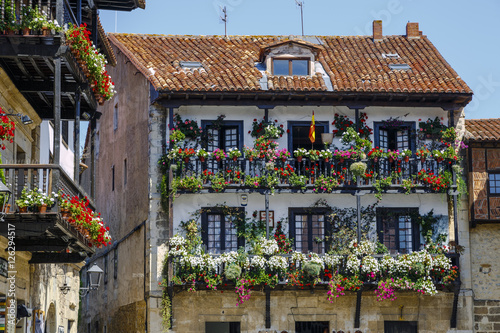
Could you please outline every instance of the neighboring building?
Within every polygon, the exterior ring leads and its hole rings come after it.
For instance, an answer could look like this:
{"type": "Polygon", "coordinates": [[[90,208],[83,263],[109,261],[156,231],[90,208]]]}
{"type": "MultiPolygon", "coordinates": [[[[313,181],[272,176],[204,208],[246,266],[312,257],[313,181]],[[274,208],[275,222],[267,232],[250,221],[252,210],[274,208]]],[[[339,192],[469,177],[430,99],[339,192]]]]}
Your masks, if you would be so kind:
{"type": "MultiPolygon", "coordinates": [[[[382,21],[374,21],[374,36],[339,37],[335,36],[286,37],[282,36],[186,36],[110,34],[109,38],[117,57],[117,67],[109,70],[117,85],[117,95],[102,108],[102,116],[97,123],[96,146],[97,179],[96,188],[97,206],[114,231],[115,245],[95,259],[107,274],[103,293],[90,296],[81,309],[88,328],[106,327],[108,332],[161,332],[162,320],[170,314],[175,332],[411,332],[471,332],[473,324],[466,197],[458,202],[451,179],[453,159],[444,161],[430,157],[422,162],[414,153],[423,145],[435,147],[439,145],[434,128],[425,124],[428,119],[438,127],[455,127],[460,137],[464,131],[463,107],[472,99],[472,91],[419,30],[417,23],[408,23],[406,36],[382,36],[382,21]],[[205,250],[213,256],[245,246],[250,253],[250,238],[243,239],[238,223],[249,226],[263,214],[270,222],[287,221],[283,233],[292,240],[293,250],[323,254],[331,249],[333,241],[346,242],[338,233],[340,229],[350,237],[356,234],[345,220],[335,221],[334,211],[346,218],[356,220],[356,205],[355,194],[361,194],[360,207],[372,214],[365,231],[372,240],[379,240],[393,253],[418,251],[425,241],[417,221],[423,216],[433,219],[435,230],[466,249],[462,256],[454,255],[454,264],[460,263],[461,275],[454,285],[454,292],[440,292],[434,297],[399,292],[397,301],[378,302],[373,292],[348,293],[331,303],[327,301],[324,274],[320,284],[310,291],[284,285],[284,276],[276,289],[258,286],[244,304],[237,306],[233,282],[222,282],[217,291],[208,291],[204,283],[196,283],[197,293],[188,293],[189,283],[178,285],[173,278],[183,271],[176,263],[163,269],[169,241],[175,234],[185,234],[186,222],[194,218],[205,250]],[[185,124],[184,131],[196,139],[188,138],[181,143],[197,149],[199,143],[210,152],[253,146],[255,138],[251,135],[261,119],[278,124],[277,130],[284,133],[275,142],[289,151],[312,147],[309,138],[312,110],[315,118],[315,149],[322,149],[321,134],[342,128],[338,122],[354,123],[367,134],[366,125],[374,130],[368,137],[384,151],[410,149],[413,153],[411,159],[398,165],[386,158],[366,162],[371,171],[376,168],[379,181],[397,172],[378,203],[373,179],[355,183],[349,170],[352,162],[339,159],[311,161],[291,157],[285,160],[299,177],[294,180],[275,173],[273,167],[286,167],[280,159],[266,168],[265,160],[244,158],[201,161],[192,155],[185,159],[170,152],[170,162],[178,166],[165,171],[158,163],[171,148],[170,136],[177,120],[185,124]],[[417,174],[423,168],[448,177],[445,186],[436,191],[417,174]],[[324,188],[314,182],[322,175],[335,184],[324,188]],[[204,177],[205,172],[216,173],[220,179],[204,177]],[[165,277],[168,283],[165,294],[160,284],[165,277]],[[404,195],[404,184],[410,187],[410,194],[404,195]],[[295,187],[301,180],[305,182],[302,189],[295,187]]],[[[330,147],[342,145],[337,135],[330,147]]],[[[228,273],[222,265],[217,267],[219,275],[228,273]]]]}
{"type": "MultiPolygon", "coordinates": [[[[59,211],[58,204],[46,213],[31,211],[24,215],[16,202],[23,189],[31,190],[38,188],[47,195],[60,191],[68,195],[83,198],[88,196],[79,185],[80,166],[79,139],[80,120],[91,120],[95,125],[98,93],[94,92],[88,78],[87,65],[75,56],[67,45],[64,32],[46,28],[57,20],[60,24],[87,24],[92,42],[103,51],[109,62],[113,64],[114,56],[97,16],[98,9],[129,10],[145,5],[143,0],[117,1],[82,1],[78,0],[60,1],[41,0],[37,1],[5,1],[0,4],[0,107],[16,125],[13,142],[3,141],[6,150],[2,150],[1,179],[12,193],[8,202],[11,210],[5,214],[1,212],[0,238],[0,332],[58,332],[76,333],[79,309],[81,284],[79,275],[85,259],[95,253],[95,249],[83,233],[69,224],[59,211]],[[44,22],[44,27],[35,28],[36,23],[31,14],[37,15],[37,22],[44,22]],[[26,306],[26,311],[19,306],[26,306]]],[[[95,208],[89,196],[89,208],[95,208]]]]}
{"type": "Polygon", "coordinates": [[[500,331],[500,277],[498,262],[498,254],[500,249],[500,149],[498,145],[500,141],[500,119],[472,119],[465,122],[468,139],[468,160],[470,220],[470,240],[472,287],[474,298],[474,328],[476,332],[496,332],[500,331]]]}

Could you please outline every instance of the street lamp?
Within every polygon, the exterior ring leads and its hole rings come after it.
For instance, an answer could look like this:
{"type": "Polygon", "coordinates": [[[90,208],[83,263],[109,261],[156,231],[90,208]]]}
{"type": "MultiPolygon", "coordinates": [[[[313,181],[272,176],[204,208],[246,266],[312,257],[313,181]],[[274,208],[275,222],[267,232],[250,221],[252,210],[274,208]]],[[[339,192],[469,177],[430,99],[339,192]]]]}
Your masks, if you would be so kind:
{"type": "Polygon", "coordinates": [[[95,264],[91,267],[91,268],[87,270],[87,287],[84,287],[80,288],[80,295],[83,296],[87,295],[91,290],[97,290],[100,285],[100,281],[103,273],[104,273],[102,269],[95,264]]]}
{"type": "Polygon", "coordinates": [[[19,117],[23,125],[27,125],[33,123],[33,121],[28,115],[24,115],[20,113],[13,113],[14,111],[11,109],[9,109],[9,112],[12,112],[10,113],[7,113],[3,115],[10,116],[14,116],[19,117]]]}
{"type": "Polygon", "coordinates": [[[4,200],[3,201],[1,208],[1,213],[3,217],[6,213],[6,207],[7,207],[11,192],[9,188],[1,181],[0,182],[0,198],[4,200]]]}

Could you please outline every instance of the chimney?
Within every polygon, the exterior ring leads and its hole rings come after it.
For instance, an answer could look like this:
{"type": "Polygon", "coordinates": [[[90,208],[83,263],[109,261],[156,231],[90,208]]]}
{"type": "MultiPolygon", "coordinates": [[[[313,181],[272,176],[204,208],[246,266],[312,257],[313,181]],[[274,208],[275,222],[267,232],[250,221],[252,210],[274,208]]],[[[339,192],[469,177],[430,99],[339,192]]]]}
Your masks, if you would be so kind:
{"type": "Polygon", "coordinates": [[[373,40],[376,41],[382,41],[383,37],[382,30],[382,20],[374,20],[373,23],[373,40]]]}
{"type": "Polygon", "coordinates": [[[406,37],[409,38],[419,38],[421,34],[419,31],[419,24],[415,22],[408,22],[406,28],[406,37]]]}

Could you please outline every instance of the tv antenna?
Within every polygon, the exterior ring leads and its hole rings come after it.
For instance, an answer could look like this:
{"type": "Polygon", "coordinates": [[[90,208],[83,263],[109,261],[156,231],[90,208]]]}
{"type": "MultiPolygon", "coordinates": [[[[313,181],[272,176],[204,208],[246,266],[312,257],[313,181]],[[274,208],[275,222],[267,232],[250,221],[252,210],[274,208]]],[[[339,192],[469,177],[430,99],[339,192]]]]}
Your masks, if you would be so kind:
{"type": "Polygon", "coordinates": [[[220,7],[221,12],[220,19],[223,23],[224,21],[225,29],[225,37],[227,37],[227,11],[226,6],[222,7],[221,5],[220,7]]]}
{"type": "Polygon", "coordinates": [[[300,7],[301,15],[301,24],[302,32],[302,36],[304,36],[304,32],[303,15],[303,9],[304,1],[301,1],[295,0],[296,4],[300,7]]]}

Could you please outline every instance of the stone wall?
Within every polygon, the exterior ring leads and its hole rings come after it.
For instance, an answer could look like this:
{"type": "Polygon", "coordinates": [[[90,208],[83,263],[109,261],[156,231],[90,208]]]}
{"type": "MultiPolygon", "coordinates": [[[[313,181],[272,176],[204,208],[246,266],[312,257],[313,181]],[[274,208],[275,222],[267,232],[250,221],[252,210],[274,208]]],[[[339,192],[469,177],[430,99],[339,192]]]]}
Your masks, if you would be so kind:
{"type": "Polygon", "coordinates": [[[328,321],[330,332],[334,331],[355,332],[359,330],[364,333],[384,331],[384,321],[417,321],[419,333],[453,332],[471,332],[472,322],[472,297],[460,295],[458,306],[458,326],[456,330],[450,330],[450,322],[452,311],[453,293],[440,293],[434,296],[424,296],[411,293],[398,293],[396,301],[377,301],[372,292],[365,292],[362,297],[360,324],[360,328],[354,328],[356,297],[354,293],[338,298],[331,304],[327,299],[326,291],[317,289],[312,293],[308,290],[271,291],[271,329],[265,329],[265,296],[263,292],[253,291],[250,300],[236,307],[236,295],[233,290],[221,291],[199,291],[193,294],[185,291],[175,294],[172,300],[173,308],[173,332],[184,333],[205,332],[205,322],[241,322],[241,332],[295,332],[295,321],[328,321]]]}
{"type": "Polygon", "coordinates": [[[494,332],[500,332],[500,300],[474,300],[474,326],[475,332],[479,333],[494,332]]]}
{"type": "Polygon", "coordinates": [[[500,224],[482,224],[470,229],[471,260],[473,289],[476,300],[500,300],[500,262],[498,258],[500,251],[500,224]]]}

